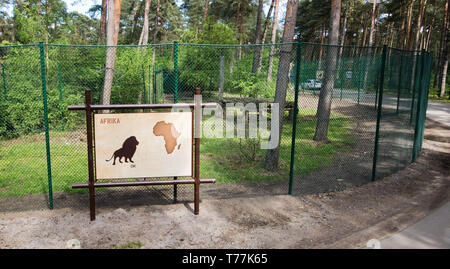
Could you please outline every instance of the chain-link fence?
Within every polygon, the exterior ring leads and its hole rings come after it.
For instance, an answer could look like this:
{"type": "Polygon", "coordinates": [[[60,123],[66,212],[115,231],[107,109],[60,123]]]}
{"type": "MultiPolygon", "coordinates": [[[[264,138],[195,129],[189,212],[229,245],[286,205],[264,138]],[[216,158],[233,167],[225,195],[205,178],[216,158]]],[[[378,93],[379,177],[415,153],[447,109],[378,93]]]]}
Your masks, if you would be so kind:
{"type": "MultiPolygon", "coordinates": [[[[88,207],[87,190],[72,190],[71,184],[86,182],[88,177],[85,117],[83,112],[67,111],[67,105],[84,104],[84,89],[92,90],[93,104],[109,103],[116,104],[151,103],[193,103],[195,87],[202,88],[202,101],[217,102],[222,109],[224,126],[231,125],[233,134],[239,132],[238,119],[226,115],[242,115],[244,119],[244,137],[203,137],[201,141],[201,177],[217,178],[217,184],[201,185],[201,198],[219,198],[282,194],[303,194],[333,191],[360,185],[393,173],[418,158],[422,143],[432,55],[425,52],[413,52],[381,47],[330,46],[306,43],[294,43],[262,45],[224,45],[174,43],[143,46],[87,46],[40,44],[0,47],[1,70],[0,127],[0,211],[50,207],[88,207]],[[255,119],[260,124],[261,108],[270,103],[279,103],[282,118],[279,145],[274,149],[261,149],[261,143],[269,139],[263,133],[251,134],[248,123],[255,119]]],[[[179,201],[192,201],[194,187],[179,184],[175,191],[174,186],[156,186],[98,189],[96,195],[99,206],[110,206],[172,202],[175,198],[179,201]]],[[[203,115],[203,128],[207,127],[214,115],[203,115]]],[[[276,114],[269,111],[269,128],[276,114]]]]}

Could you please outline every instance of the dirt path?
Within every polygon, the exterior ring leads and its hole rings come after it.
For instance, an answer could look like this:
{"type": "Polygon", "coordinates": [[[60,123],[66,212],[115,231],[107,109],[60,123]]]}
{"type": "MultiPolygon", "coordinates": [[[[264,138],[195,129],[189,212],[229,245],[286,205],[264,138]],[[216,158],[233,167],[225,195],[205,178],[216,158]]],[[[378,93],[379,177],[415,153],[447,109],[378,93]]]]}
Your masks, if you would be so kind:
{"type": "Polygon", "coordinates": [[[416,222],[449,200],[450,192],[450,128],[435,121],[428,119],[423,152],[416,162],[407,168],[382,180],[359,187],[331,193],[296,196],[278,195],[224,199],[204,199],[201,204],[201,214],[197,216],[192,215],[192,204],[187,203],[144,206],[133,205],[121,208],[107,207],[99,207],[96,222],[89,222],[88,207],[75,207],[50,210],[0,213],[0,248],[65,248],[68,240],[73,239],[80,240],[82,248],[138,247],[151,248],[321,248],[336,247],[343,248],[364,247],[368,240],[374,238],[379,239],[403,229],[416,222]]]}
{"type": "MultiPolygon", "coordinates": [[[[450,149],[447,142],[425,140],[423,153],[416,162],[404,170],[382,180],[356,188],[334,193],[300,196],[265,196],[250,198],[238,198],[222,200],[204,200],[201,205],[201,214],[197,216],[192,215],[192,204],[177,204],[145,206],[115,209],[111,208],[100,208],[96,222],[89,222],[88,209],[58,209],[54,210],[1,213],[0,218],[0,248],[65,248],[67,240],[78,239],[81,243],[82,248],[101,248],[139,246],[146,248],[314,248],[337,247],[363,247],[370,238],[380,239],[387,235],[405,228],[426,215],[449,199],[450,189],[450,149]]],[[[442,131],[447,129],[436,122],[429,121],[426,138],[442,137],[442,131]]]]}

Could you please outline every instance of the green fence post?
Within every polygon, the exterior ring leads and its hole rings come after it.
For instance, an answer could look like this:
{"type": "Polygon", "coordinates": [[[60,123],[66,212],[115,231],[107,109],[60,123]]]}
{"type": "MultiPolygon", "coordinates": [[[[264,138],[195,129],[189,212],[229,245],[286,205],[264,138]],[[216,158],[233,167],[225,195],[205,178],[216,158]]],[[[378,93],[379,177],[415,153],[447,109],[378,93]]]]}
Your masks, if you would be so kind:
{"type": "Polygon", "coordinates": [[[360,102],[360,93],[362,85],[360,84],[363,82],[365,69],[365,58],[361,59],[361,57],[360,56],[359,63],[359,72],[358,89],[358,105],[360,102]]]}
{"type": "Polygon", "coordinates": [[[41,71],[42,93],[43,102],[44,116],[44,122],[45,132],[46,148],[47,170],[48,181],[49,197],[49,208],[53,210],[53,202],[52,179],[51,166],[50,151],[49,130],[48,117],[47,96],[46,81],[45,58],[44,46],[42,42],[39,43],[40,53],[40,65],[41,71]]]}
{"type": "MultiPolygon", "coordinates": [[[[377,109],[379,101],[379,91],[380,83],[379,79],[380,75],[380,63],[379,59],[376,59],[376,67],[375,84],[376,96],[375,103],[375,107],[373,108],[377,109]]],[[[384,69],[384,66],[383,67],[384,69]]],[[[384,70],[383,71],[384,73],[384,70]]]]}
{"type": "Polygon", "coordinates": [[[290,162],[289,183],[288,194],[292,195],[293,179],[294,168],[295,156],[295,150],[296,128],[297,124],[298,106],[299,85],[300,75],[301,53],[301,42],[297,42],[297,53],[296,62],[297,60],[296,69],[294,91],[295,96],[294,99],[294,108],[292,133],[291,150],[290,162]]]}
{"type": "Polygon", "coordinates": [[[148,72],[148,77],[149,81],[148,86],[149,84],[148,95],[148,99],[149,103],[152,103],[153,98],[152,97],[152,93],[153,91],[152,86],[153,88],[152,73],[152,69],[151,65],[149,65],[148,72]]]}
{"type": "Polygon", "coordinates": [[[61,130],[64,131],[65,127],[64,113],[63,98],[62,74],[61,73],[60,65],[58,63],[57,67],[58,73],[58,79],[59,97],[59,104],[61,116],[61,130]]]}
{"type": "Polygon", "coordinates": [[[425,56],[425,51],[423,50],[421,54],[421,60],[420,71],[419,80],[417,84],[418,86],[417,108],[416,111],[416,119],[414,129],[414,136],[412,152],[412,162],[415,162],[417,158],[418,152],[417,148],[420,143],[419,141],[420,137],[421,127],[422,111],[421,111],[424,104],[422,104],[423,100],[421,100],[425,97],[423,97],[424,86],[423,79],[425,56]]]}
{"type": "Polygon", "coordinates": [[[6,78],[5,67],[2,62],[1,66],[2,70],[2,71],[3,88],[4,100],[7,100],[7,93],[6,78]]]}
{"type": "Polygon", "coordinates": [[[418,71],[418,67],[420,58],[419,57],[419,53],[417,53],[416,58],[415,68],[414,73],[414,77],[412,80],[414,83],[412,89],[412,98],[410,116],[410,125],[412,124],[414,112],[413,113],[414,109],[415,94],[418,83],[417,84],[417,79],[419,75],[418,71]]]}
{"type": "Polygon", "coordinates": [[[341,59],[341,84],[340,82],[341,86],[340,95],[340,100],[342,100],[343,96],[343,89],[345,81],[345,77],[344,79],[345,73],[345,61],[343,57],[341,59]]]}
{"type": "Polygon", "coordinates": [[[178,101],[178,42],[174,41],[174,103],[177,103],[178,101]]]}
{"type": "Polygon", "coordinates": [[[386,59],[387,50],[387,46],[385,44],[383,47],[381,63],[380,78],[380,80],[378,84],[379,90],[379,94],[377,112],[376,134],[375,135],[374,154],[373,158],[372,177],[372,181],[375,181],[376,175],[376,170],[378,155],[379,132],[382,113],[382,103],[383,99],[384,81],[384,75],[386,59]]]}
{"type": "Polygon", "coordinates": [[[141,66],[142,72],[143,88],[143,103],[145,104],[147,103],[146,96],[146,88],[145,73],[144,65],[141,66]]]}
{"type": "Polygon", "coordinates": [[[152,91],[153,97],[153,102],[155,105],[158,101],[157,98],[157,94],[156,79],[156,73],[154,69],[153,71],[153,75],[152,73],[153,79],[153,93],[152,91]]]}
{"type": "Polygon", "coordinates": [[[427,53],[427,61],[426,72],[427,72],[425,77],[426,77],[425,83],[424,106],[422,112],[423,110],[423,119],[421,131],[420,143],[419,148],[419,153],[422,149],[422,146],[424,138],[424,133],[426,118],[426,113],[428,106],[429,89],[431,76],[431,70],[433,62],[433,58],[431,53],[427,53]]]}
{"type": "Polygon", "coordinates": [[[402,79],[403,59],[403,52],[401,52],[400,59],[400,64],[398,77],[397,94],[397,101],[396,114],[399,114],[399,106],[400,102],[401,88],[402,79]]]}

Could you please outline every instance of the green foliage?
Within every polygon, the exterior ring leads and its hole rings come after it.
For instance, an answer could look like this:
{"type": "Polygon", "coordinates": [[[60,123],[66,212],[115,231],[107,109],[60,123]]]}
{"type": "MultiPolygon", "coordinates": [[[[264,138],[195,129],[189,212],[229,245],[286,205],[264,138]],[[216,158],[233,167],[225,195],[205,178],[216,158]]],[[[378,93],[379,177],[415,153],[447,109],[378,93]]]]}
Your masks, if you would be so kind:
{"type": "Polygon", "coordinates": [[[273,98],[275,94],[276,81],[273,80],[267,83],[265,74],[255,74],[249,71],[247,72],[241,72],[238,79],[234,80],[231,82],[234,92],[238,92],[245,96],[255,98],[261,97],[266,98],[273,98]]]}
{"type": "MultiPolygon", "coordinates": [[[[218,89],[219,65],[220,56],[224,58],[225,64],[224,73],[229,72],[233,49],[221,46],[215,47],[198,46],[180,47],[180,48],[180,56],[179,60],[180,64],[180,80],[183,85],[183,89],[190,91],[197,87],[201,87],[203,91],[213,91],[218,89]]],[[[235,33],[231,27],[221,23],[206,24],[204,30],[197,34],[195,30],[186,31],[181,38],[181,42],[204,44],[236,44],[235,33]]]]}

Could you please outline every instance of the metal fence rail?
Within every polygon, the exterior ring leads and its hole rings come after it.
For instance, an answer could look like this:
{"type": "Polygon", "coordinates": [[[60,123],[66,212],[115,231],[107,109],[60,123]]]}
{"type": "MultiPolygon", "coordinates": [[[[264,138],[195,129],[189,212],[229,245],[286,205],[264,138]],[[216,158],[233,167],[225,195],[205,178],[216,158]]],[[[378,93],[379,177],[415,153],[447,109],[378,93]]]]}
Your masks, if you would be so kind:
{"type": "MultiPolygon", "coordinates": [[[[246,127],[247,138],[202,138],[202,175],[218,179],[216,185],[202,188],[202,198],[219,198],[282,194],[303,194],[334,191],[361,185],[394,173],[417,159],[422,147],[432,55],[424,51],[408,51],[385,47],[332,46],[300,42],[257,45],[186,44],[174,43],[143,46],[123,46],[34,44],[24,45],[0,46],[1,79],[0,118],[0,211],[61,207],[84,207],[88,204],[85,190],[71,190],[71,184],[88,180],[85,120],[81,112],[67,111],[67,105],[82,104],[84,90],[88,87],[93,93],[93,104],[102,104],[105,84],[105,73],[110,71],[105,64],[108,54],[115,54],[110,100],[111,104],[136,104],[194,102],[194,88],[201,87],[203,102],[217,102],[225,108],[227,104],[262,104],[283,100],[282,126],[276,167],[268,167],[268,151],[260,148],[261,136],[249,137],[246,127]],[[319,103],[326,98],[326,92],[330,93],[331,102],[326,141],[315,141],[319,103]],[[287,88],[277,96],[276,88],[287,88]],[[326,74],[332,83],[323,84],[326,74]],[[279,63],[285,60],[289,61],[286,66],[279,63]]],[[[99,206],[114,206],[128,204],[171,203],[174,199],[171,187],[146,186],[129,189],[99,190],[97,194],[99,206]]],[[[178,186],[177,201],[191,200],[193,188],[189,186],[178,186]]],[[[208,117],[204,117],[204,124],[208,124],[208,117]]]]}

